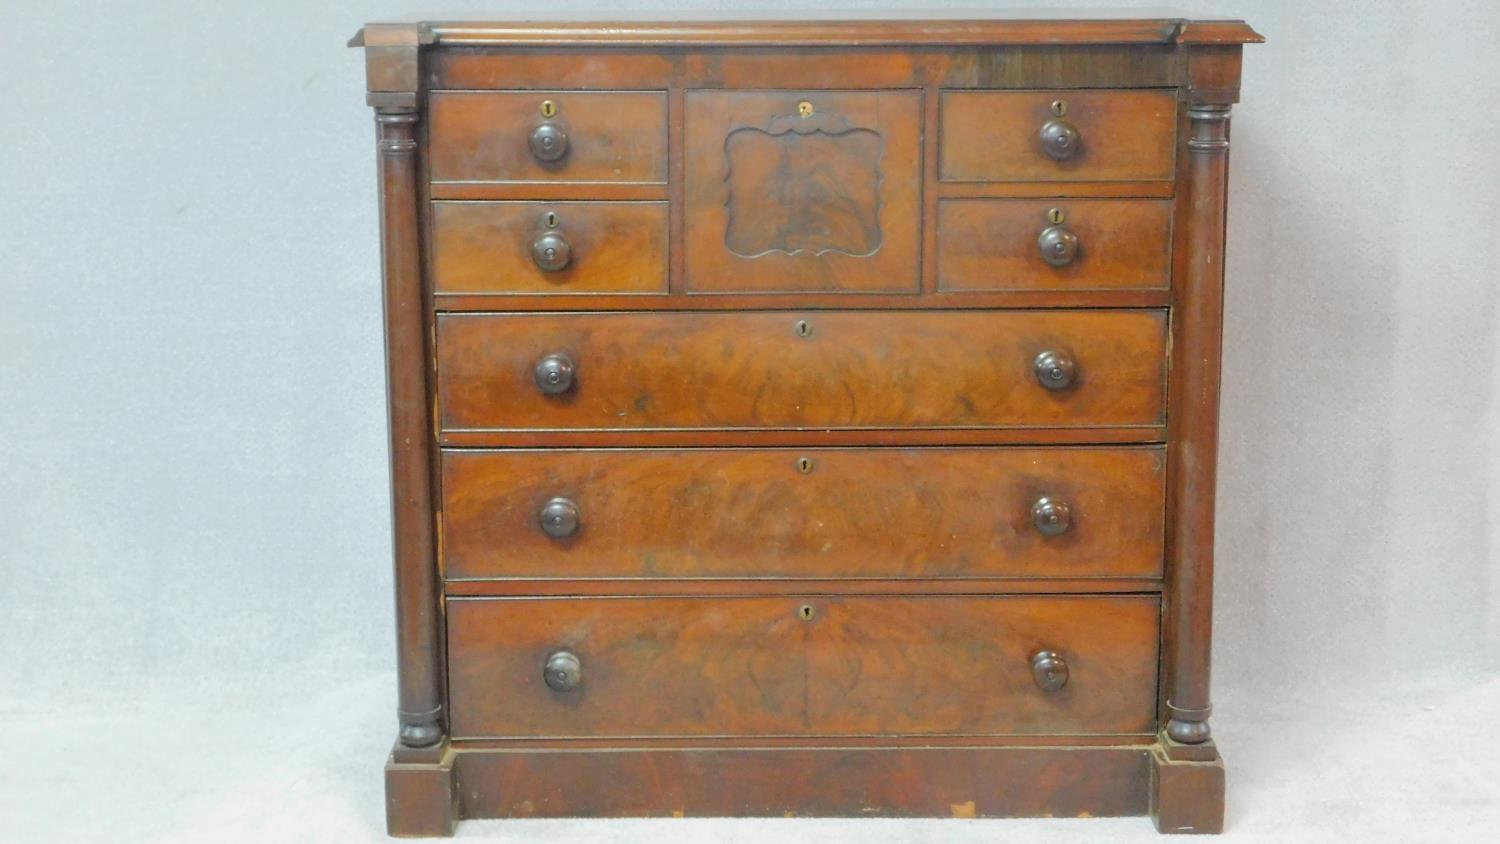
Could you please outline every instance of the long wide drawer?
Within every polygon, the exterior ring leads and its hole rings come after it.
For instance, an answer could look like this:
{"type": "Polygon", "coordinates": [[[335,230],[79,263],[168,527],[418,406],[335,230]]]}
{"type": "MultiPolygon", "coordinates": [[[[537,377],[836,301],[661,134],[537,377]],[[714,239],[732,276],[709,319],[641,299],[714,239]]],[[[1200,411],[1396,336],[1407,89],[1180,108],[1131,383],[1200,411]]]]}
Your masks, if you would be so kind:
{"type": "Polygon", "coordinates": [[[1164,420],[1166,313],[1160,310],[978,311],[903,311],[519,314],[443,314],[437,324],[438,408],[442,431],[597,431],[970,429],[1159,426],[1164,420]]]}
{"type": "Polygon", "coordinates": [[[448,579],[533,578],[1075,578],[1160,576],[1163,556],[1164,454],[1158,447],[1053,448],[790,449],[598,449],[446,451],[442,461],[443,566],[448,579]]]}
{"type": "Polygon", "coordinates": [[[1136,734],[1151,732],[1155,711],[1159,601],[1155,596],[1005,597],[816,597],[449,599],[448,616],[452,731],[455,737],[662,737],[743,736],[1136,734]]]}

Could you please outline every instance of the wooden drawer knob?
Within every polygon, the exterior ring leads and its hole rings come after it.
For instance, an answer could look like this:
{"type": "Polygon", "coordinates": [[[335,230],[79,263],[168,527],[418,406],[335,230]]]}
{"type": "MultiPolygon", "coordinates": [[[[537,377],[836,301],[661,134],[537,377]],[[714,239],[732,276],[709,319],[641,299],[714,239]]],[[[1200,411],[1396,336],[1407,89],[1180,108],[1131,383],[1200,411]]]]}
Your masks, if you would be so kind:
{"type": "Polygon", "coordinates": [[[559,395],[567,392],[573,387],[575,367],[570,358],[563,354],[553,354],[545,357],[536,366],[534,372],[534,380],[541,392],[548,395],[559,395]]]}
{"type": "Polygon", "coordinates": [[[1068,665],[1061,655],[1054,651],[1045,650],[1032,655],[1031,664],[1034,681],[1038,687],[1047,692],[1057,692],[1067,684],[1069,677],[1068,665]]]}
{"type": "Polygon", "coordinates": [[[570,537],[576,533],[580,524],[580,513],[576,504],[568,498],[557,497],[548,501],[540,511],[538,521],[544,533],[553,538],[560,539],[570,537]]]}
{"type": "Polygon", "coordinates": [[[1077,255],[1079,243],[1078,236],[1062,225],[1052,225],[1044,229],[1040,234],[1037,241],[1041,256],[1045,262],[1054,267],[1063,267],[1073,262],[1077,255]]]}
{"type": "Polygon", "coordinates": [[[548,231],[537,237],[532,243],[532,257],[536,265],[545,272],[558,272],[566,268],[571,260],[571,246],[561,233],[556,231],[548,231]]]}
{"type": "Polygon", "coordinates": [[[1052,497],[1040,497],[1032,507],[1032,517],[1035,528],[1042,534],[1049,537],[1062,535],[1068,531],[1071,523],[1070,508],[1066,502],[1052,497]]]}
{"type": "Polygon", "coordinates": [[[1075,361],[1068,352],[1057,350],[1046,350],[1036,356],[1033,366],[1035,376],[1040,384],[1047,389],[1055,391],[1066,389],[1074,383],[1077,369],[1075,361]]]}
{"type": "Polygon", "coordinates": [[[556,123],[548,121],[536,125],[529,138],[529,145],[532,155],[539,161],[547,163],[556,162],[565,156],[569,148],[568,136],[565,130],[556,123]]]}
{"type": "Polygon", "coordinates": [[[1073,157],[1077,152],[1081,143],[1080,133],[1074,124],[1065,119],[1056,118],[1046,121],[1040,131],[1040,139],[1044,152],[1056,161],[1064,161],[1073,157]]]}
{"type": "Polygon", "coordinates": [[[572,653],[566,650],[554,652],[548,657],[544,670],[544,680],[551,689],[558,692],[568,692],[577,688],[582,683],[582,669],[580,660],[572,653]]]}

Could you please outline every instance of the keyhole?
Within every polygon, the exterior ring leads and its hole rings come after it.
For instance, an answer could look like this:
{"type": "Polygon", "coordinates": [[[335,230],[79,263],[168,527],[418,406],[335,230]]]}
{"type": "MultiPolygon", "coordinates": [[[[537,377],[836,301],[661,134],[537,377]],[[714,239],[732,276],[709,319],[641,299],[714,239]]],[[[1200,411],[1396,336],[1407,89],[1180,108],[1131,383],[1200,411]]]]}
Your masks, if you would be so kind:
{"type": "Polygon", "coordinates": [[[1065,101],[1061,100],[1056,100],[1052,102],[1050,107],[1053,114],[1060,117],[1066,115],[1067,109],[1067,105],[1065,101]]]}
{"type": "Polygon", "coordinates": [[[798,608],[798,616],[804,621],[809,621],[813,619],[814,615],[814,610],[812,606],[807,604],[805,604],[798,608]]]}
{"type": "Polygon", "coordinates": [[[557,109],[555,102],[548,100],[544,100],[540,106],[540,112],[545,117],[550,118],[556,115],[557,109]]]}
{"type": "Polygon", "coordinates": [[[1053,224],[1060,224],[1064,222],[1065,218],[1065,212],[1060,208],[1052,208],[1047,212],[1048,220],[1053,224]]]}
{"type": "Polygon", "coordinates": [[[798,459],[796,464],[799,472],[806,474],[812,471],[814,466],[813,462],[810,458],[802,457],[798,459]]]}
{"type": "Polygon", "coordinates": [[[814,105],[809,101],[804,100],[798,103],[797,109],[800,116],[805,118],[814,114],[814,105]]]}
{"type": "Polygon", "coordinates": [[[800,320],[795,323],[794,328],[795,333],[800,337],[807,337],[811,335],[812,331],[812,327],[808,321],[804,320],[800,320]]]}
{"type": "Polygon", "coordinates": [[[544,226],[549,229],[556,228],[559,223],[558,215],[554,212],[550,211],[544,215],[544,226]]]}

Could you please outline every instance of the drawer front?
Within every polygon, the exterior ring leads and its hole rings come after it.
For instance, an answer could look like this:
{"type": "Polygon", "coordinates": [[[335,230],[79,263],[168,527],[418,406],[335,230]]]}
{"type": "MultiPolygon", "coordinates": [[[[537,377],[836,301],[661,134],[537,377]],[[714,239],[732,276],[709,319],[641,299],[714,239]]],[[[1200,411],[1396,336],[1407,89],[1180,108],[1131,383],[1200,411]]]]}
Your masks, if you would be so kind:
{"type": "Polygon", "coordinates": [[[820,429],[829,430],[1129,426],[1159,426],[1164,418],[1165,312],[1154,310],[1023,311],[978,310],[696,313],[444,314],[437,321],[439,423],[444,431],[820,429]],[[553,395],[542,391],[541,378],[552,378],[553,395]],[[561,368],[571,374],[559,385],[555,373],[561,368]]]}
{"type": "Polygon", "coordinates": [[[524,293],[528,294],[613,293],[665,293],[667,289],[668,210],[665,202],[501,202],[441,201],[432,203],[432,267],[435,290],[440,293],[524,293]]]}
{"type": "Polygon", "coordinates": [[[922,97],[919,91],[819,91],[689,91],[686,100],[685,185],[684,189],[686,290],[700,293],[806,291],[918,292],[920,271],[922,97]]]}
{"type": "Polygon", "coordinates": [[[1164,288],[1169,285],[1172,205],[1171,200],[1079,200],[1075,199],[1019,200],[955,199],[939,202],[938,261],[939,289],[971,291],[1055,289],[1164,288]]]}
{"type": "Polygon", "coordinates": [[[433,92],[429,98],[430,141],[430,176],[434,182],[556,182],[665,183],[667,172],[667,106],[664,92],[527,91],[523,92],[433,92]]]}
{"type": "Polygon", "coordinates": [[[1060,448],[525,450],[444,452],[442,464],[443,567],[448,578],[804,578],[1159,577],[1163,558],[1164,455],[1159,448],[1060,448]]]}
{"type": "Polygon", "coordinates": [[[940,178],[945,181],[1153,180],[1168,180],[1173,177],[1176,123],[1176,97],[1172,91],[1055,91],[992,91],[945,92],[941,95],[940,178]],[[1059,149],[1057,138],[1073,133],[1066,154],[1059,149]],[[1044,133],[1053,145],[1057,159],[1044,147],[1044,133]]]}
{"type": "Polygon", "coordinates": [[[452,730],[456,737],[533,737],[1141,734],[1151,732],[1155,709],[1159,601],[1153,596],[1003,597],[956,596],[848,597],[818,596],[677,598],[449,599],[448,614],[452,730]],[[1061,660],[1041,665],[1040,681],[1032,663],[1044,651],[1061,660]],[[1042,687],[1051,668],[1051,689],[1042,687]]]}

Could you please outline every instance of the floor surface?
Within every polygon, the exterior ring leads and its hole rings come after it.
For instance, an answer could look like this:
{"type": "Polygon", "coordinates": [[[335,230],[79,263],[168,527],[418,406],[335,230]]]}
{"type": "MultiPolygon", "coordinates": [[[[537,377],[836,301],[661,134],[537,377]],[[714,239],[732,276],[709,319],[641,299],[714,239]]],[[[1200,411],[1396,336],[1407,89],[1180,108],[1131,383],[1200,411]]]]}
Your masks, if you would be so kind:
{"type": "MultiPolygon", "coordinates": [[[[0,842],[384,842],[381,764],[393,735],[392,678],[387,672],[341,677],[325,672],[316,675],[218,679],[124,690],[65,691],[37,705],[1,698],[0,842]]],[[[1500,679],[1464,688],[1411,688],[1385,694],[1328,695],[1344,703],[1218,712],[1214,727],[1229,768],[1228,841],[1493,842],[1500,832],[1500,679]]],[[[769,820],[477,821],[461,824],[458,838],[541,844],[576,842],[809,842],[840,844],[1159,840],[1148,819],[1075,820],[893,820],[773,819],[769,820]]]]}

